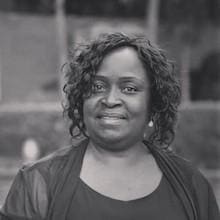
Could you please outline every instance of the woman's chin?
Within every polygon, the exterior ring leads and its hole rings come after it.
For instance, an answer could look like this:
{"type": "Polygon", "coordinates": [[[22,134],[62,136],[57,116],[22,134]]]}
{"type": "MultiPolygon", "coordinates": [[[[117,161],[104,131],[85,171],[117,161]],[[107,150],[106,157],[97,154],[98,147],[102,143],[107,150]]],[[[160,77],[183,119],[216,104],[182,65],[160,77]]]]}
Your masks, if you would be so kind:
{"type": "Polygon", "coordinates": [[[114,143],[118,143],[122,141],[123,143],[123,141],[126,137],[124,135],[120,135],[119,133],[115,131],[116,132],[110,132],[100,135],[99,140],[102,140],[100,141],[105,142],[110,144],[114,143]]]}
{"type": "MultiPolygon", "coordinates": [[[[104,149],[111,151],[116,151],[114,152],[120,151],[124,151],[131,146],[134,141],[135,143],[135,140],[132,138],[131,140],[131,135],[128,135],[124,133],[121,133],[117,131],[113,132],[104,132],[98,136],[89,138],[93,141],[92,142],[96,143],[101,147],[104,149]]],[[[139,141],[137,140],[136,140],[137,143],[139,141]]]]}

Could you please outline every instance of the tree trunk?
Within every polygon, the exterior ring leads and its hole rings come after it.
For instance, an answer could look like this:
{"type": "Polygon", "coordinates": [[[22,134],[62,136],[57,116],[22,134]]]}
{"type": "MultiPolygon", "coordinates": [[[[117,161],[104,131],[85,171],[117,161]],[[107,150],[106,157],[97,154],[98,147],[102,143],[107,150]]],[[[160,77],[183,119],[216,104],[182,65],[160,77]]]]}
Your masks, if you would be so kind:
{"type": "Polygon", "coordinates": [[[67,28],[65,12],[65,0],[55,0],[55,18],[57,34],[57,41],[59,53],[59,72],[58,70],[59,75],[59,79],[60,91],[61,97],[63,96],[62,87],[63,89],[64,81],[64,77],[62,73],[61,75],[61,68],[67,60],[67,28]]]}
{"type": "Polygon", "coordinates": [[[146,6],[146,19],[147,35],[150,41],[156,43],[157,41],[158,32],[159,20],[160,2],[160,0],[149,0],[147,5],[146,6]]]}

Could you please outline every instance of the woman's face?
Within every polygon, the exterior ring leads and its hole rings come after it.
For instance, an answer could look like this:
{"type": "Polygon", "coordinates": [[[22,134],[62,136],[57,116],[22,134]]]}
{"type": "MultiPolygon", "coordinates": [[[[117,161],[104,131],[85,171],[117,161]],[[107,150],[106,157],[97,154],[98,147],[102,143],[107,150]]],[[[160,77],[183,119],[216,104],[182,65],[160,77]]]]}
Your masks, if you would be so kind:
{"type": "Polygon", "coordinates": [[[97,143],[103,143],[106,145],[110,145],[113,149],[115,144],[125,143],[134,144],[143,140],[143,134],[148,117],[149,83],[146,72],[134,49],[128,47],[124,47],[113,51],[105,57],[95,77],[93,88],[92,95],[84,101],[83,112],[84,110],[84,121],[88,135],[89,135],[91,140],[97,143]]]}

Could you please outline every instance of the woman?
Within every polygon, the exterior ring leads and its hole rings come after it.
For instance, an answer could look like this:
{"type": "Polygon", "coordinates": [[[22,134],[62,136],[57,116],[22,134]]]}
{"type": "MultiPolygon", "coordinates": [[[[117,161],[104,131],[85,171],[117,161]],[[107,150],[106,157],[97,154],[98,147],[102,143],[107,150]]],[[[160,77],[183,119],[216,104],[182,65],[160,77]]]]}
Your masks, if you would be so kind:
{"type": "Polygon", "coordinates": [[[22,168],[15,179],[2,210],[2,219],[49,219],[53,220],[68,219],[80,220],[95,219],[113,219],[128,220],[132,219],[179,220],[216,220],[220,217],[216,201],[211,188],[206,179],[186,161],[175,155],[172,151],[168,149],[173,139],[178,106],[180,101],[180,87],[174,76],[172,66],[161,50],[152,45],[143,37],[130,37],[120,33],[103,35],[99,38],[75,50],[68,66],[67,81],[64,90],[68,99],[64,109],[71,121],[70,132],[73,137],[83,135],[85,139],[76,146],[63,149],[31,165],[22,168]]]}

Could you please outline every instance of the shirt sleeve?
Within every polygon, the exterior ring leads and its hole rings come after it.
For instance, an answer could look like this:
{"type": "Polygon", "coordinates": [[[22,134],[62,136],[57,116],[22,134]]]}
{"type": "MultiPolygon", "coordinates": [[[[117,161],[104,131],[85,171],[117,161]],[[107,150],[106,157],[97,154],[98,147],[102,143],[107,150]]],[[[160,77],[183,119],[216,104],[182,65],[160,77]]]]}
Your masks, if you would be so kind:
{"type": "Polygon", "coordinates": [[[46,214],[48,205],[47,186],[45,181],[43,177],[37,169],[28,169],[22,168],[16,176],[10,189],[4,204],[0,212],[0,220],[34,220],[38,220],[45,219],[46,214]]]}

